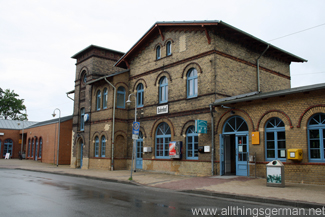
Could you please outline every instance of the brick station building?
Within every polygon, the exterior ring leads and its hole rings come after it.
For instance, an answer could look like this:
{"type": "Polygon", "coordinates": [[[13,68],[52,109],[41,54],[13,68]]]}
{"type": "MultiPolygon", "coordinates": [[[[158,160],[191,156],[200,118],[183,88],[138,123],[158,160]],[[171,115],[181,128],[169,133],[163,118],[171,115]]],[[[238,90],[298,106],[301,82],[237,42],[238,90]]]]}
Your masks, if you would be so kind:
{"type": "Polygon", "coordinates": [[[125,53],[92,45],[72,56],[76,61],[76,70],[75,89],[69,93],[74,93],[73,142],[71,166],[77,168],[130,169],[133,141],[132,138],[132,124],[137,106],[137,119],[140,123],[139,137],[136,141],[136,169],[202,176],[216,174],[231,174],[244,176],[257,174],[260,178],[266,176],[265,163],[274,160],[280,160],[285,163],[286,181],[322,184],[325,180],[324,168],[325,164],[325,114],[323,94],[325,84],[290,89],[290,63],[295,62],[306,62],[306,60],[267,43],[222,21],[195,21],[191,22],[157,22],[125,53]],[[181,159],[171,159],[169,155],[169,141],[181,141],[183,145],[181,159]],[[303,149],[303,157],[301,161],[288,160],[287,149],[303,149]],[[206,120],[208,125],[207,133],[198,134],[195,130],[195,120],[206,120]],[[248,156],[256,153],[256,167],[248,164],[248,156]],[[260,134],[258,142],[252,143],[252,134],[260,134]],[[131,105],[127,106],[125,102],[130,94],[131,105]]]}

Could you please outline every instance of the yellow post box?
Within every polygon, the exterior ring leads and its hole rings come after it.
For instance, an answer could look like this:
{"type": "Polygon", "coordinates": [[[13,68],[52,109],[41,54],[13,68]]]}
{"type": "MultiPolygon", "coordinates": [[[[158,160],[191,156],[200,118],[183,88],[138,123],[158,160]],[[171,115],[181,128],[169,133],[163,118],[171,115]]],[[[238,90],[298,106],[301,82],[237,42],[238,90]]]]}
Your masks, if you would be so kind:
{"type": "Polygon", "coordinates": [[[303,153],[302,149],[288,149],[287,151],[287,155],[289,160],[296,160],[301,161],[303,158],[303,153]]]}

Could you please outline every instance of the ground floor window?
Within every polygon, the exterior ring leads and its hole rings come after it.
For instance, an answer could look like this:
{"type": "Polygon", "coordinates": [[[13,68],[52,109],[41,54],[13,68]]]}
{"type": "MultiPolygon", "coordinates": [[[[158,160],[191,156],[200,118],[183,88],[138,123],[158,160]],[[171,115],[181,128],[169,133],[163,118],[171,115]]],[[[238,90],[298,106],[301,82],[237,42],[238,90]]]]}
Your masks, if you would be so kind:
{"type": "Polygon", "coordinates": [[[171,132],[170,128],[168,124],[163,122],[158,127],[156,131],[155,146],[155,156],[158,158],[169,158],[169,143],[171,140],[171,132]]]}
{"type": "Polygon", "coordinates": [[[324,162],[325,160],[325,114],[321,113],[312,116],[308,124],[308,141],[309,155],[309,159],[310,161],[319,162],[324,162]]]}
{"type": "Polygon", "coordinates": [[[42,156],[42,138],[40,138],[39,141],[39,158],[43,157],[42,156]]]}
{"type": "Polygon", "coordinates": [[[186,155],[187,159],[191,159],[196,160],[198,159],[198,135],[199,134],[195,133],[195,128],[194,126],[190,126],[187,131],[186,134],[186,155]]]}
{"type": "Polygon", "coordinates": [[[106,155],[106,140],[105,136],[102,136],[101,141],[101,157],[105,157],[106,155]]]}
{"type": "Polygon", "coordinates": [[[276,118],[271,118],[266,124],[265,128],[266,148],[266,159],[267,161],[274,160],[279,160],[286,161],[286,146],[285,131],[285,127],[284,123],[281,119],[274,117],[276,118]]]}
{"type": "Polygon", "coordinates": [[[98,157],[99,155],[99,139],[97,135],[95,138],[95,151],[94,149],[95,153],[95,155],[94,153],[95,157],[98,157]]]}

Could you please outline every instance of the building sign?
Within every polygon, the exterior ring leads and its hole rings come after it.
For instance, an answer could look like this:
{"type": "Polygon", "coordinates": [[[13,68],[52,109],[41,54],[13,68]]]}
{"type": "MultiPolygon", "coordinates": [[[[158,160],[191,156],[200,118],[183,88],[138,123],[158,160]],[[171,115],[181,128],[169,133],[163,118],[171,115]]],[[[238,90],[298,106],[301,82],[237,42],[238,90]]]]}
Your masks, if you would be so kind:
{"type": "Polygon", "coordinates": [[[157,109],[157,114],[163,114],[168,113],[168,105],[163,105],[165,106],[158,106],[157,109]]]}
{"type": "Polygon", "coordinates": [[[206,135],[207,131],[207,121],[201,120],[195,120],[195,132],[198,133],[205,133],[206,135]]]}

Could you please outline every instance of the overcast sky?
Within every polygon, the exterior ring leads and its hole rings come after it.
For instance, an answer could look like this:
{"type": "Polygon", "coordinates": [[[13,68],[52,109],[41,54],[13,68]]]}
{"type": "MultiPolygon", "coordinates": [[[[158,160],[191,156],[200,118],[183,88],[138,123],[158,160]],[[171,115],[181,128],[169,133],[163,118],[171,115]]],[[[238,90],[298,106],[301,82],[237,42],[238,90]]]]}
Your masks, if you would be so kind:
{"type": "Polygon", "coordinates": [[[98,0],[54,0],[0,0],[0,88],[13,90],[25,99],[29,121],[44,121],[52,118],[51,114],[55,108],[59,108],[62,116],[72,115],[73,109],[73,101],[67,98],[66,93],[74,89],[76,59],[70,59],[73,55],[92,44],[124,52],[128,51],[145,32],[157,21],[210,20],[221,20],[293,54],[308,60],[308,63],[291,63],[292,87],[302,86],[325,82],[325,63],[324,59],[325,43],[325,0],[317,0],[300,1],[294,0],[213,0],[187,1],[167,0],[162,1],[98,0]],[[275,40],[271,40],[287,35],[291,35],[275,40]]]}

